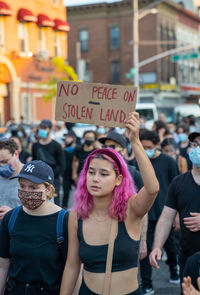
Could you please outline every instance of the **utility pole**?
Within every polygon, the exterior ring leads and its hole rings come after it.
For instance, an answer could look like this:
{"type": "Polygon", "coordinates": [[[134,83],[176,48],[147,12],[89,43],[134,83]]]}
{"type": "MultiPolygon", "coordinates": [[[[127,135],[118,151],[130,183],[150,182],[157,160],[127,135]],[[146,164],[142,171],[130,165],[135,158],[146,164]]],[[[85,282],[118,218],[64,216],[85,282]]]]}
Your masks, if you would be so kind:
{"type": "Polygon", "coordinates": [[[134,86],[137,87],[137,102],[140,102],[139,85],[139,32],[138,23],[139,19],[138,12],[138,0],[132,0],[133,14],[133,42],[134,40],[133,49],[133,59],[134,77],[134,86]]]}

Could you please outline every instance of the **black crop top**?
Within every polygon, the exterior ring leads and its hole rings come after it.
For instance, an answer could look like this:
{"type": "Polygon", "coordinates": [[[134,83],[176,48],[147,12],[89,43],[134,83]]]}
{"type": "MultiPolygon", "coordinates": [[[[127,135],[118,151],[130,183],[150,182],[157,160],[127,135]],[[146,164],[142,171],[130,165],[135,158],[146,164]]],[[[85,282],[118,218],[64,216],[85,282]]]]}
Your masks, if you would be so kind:
{"type": "MultiPolygon", "coordinates": [[[[138,262],[139,246],[140,241],[133,240],[129,235],[126,229],[125,222],[118,222],[118,233],[114,245],[113,261],[112,266],[112,272],[123,271],[138,266],[138,262]]],[[[95,273],[105,273],[107,252],[108,248],[108,244],[104,245],[90,245],[85,242],[83,235],[83,223],[80,218],[78,221],[78,228],[79,250],[79,255],[81,260],[84,265],[84,270],[95,273]]]]}

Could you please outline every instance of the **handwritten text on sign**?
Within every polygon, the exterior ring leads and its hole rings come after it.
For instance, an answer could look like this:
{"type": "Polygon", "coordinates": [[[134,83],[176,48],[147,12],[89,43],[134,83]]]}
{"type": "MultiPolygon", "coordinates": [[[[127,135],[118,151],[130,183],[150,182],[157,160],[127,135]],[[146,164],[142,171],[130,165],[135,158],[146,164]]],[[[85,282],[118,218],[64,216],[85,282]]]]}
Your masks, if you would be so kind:
{"type": "Polygon", "coordinates": [[[78,122],[90,124],[101,125],[112,127],[118,126],[119,127],[124,127],[124,122],[130,112],[135,110],[137,92],[136,88],[132,87],[94,83],[85,83],[66,81],[59,81],[57,87],[56,112],[55,119],[57,120],[69,122],[78,122]]]}

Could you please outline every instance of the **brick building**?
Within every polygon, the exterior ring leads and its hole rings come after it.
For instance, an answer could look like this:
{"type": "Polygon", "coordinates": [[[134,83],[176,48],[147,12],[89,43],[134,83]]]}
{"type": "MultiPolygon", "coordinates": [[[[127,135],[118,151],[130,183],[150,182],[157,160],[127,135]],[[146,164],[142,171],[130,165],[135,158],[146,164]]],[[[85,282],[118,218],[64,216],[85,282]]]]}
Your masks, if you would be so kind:
{"type": "MultiPolygon", "coordinates": [[[[68,54],[70,63],[75,67],[77,66],[77,61],[81,59],[80,65],[84,65],[85,75],[84,77],[85,81],[120,84],[129,84],[133,83],[133,79],[127,79],[131,74],[133,63],[133,10],[132,5],[133,1],[129,0],[124,0],[119,2],[92,4],[68,7],[67,12],[70,25],[68,54]],[[79,47],[79,41],[81,50],[77,50],[79,47]]],[[[199,30],[200,18],[195,14],[185,9],[180,5],[170,0],[156,1],[141,0],[139,3],[140,12],[147,8],[149,12],[139,20],[139,58],[140,62],[160,53],[174,48],[178,46],[186,45],[185,40],[178,42],[178,28],[184,27],[185,31],[193,35],[193,37],[188,43],[199,38],[199,30]],[[151,8],[156,8],[158,12],[153,14],[151,8]],[[185,22],[186,17],[189,21],[185,22]]],[[[170,56],[163,58],[140,67],[140,74],[141,100],[148,101],[156,100],[158,104],[175,104],[181,101],[179,87],[183,81],[179,81],[180,66],[177,62],[173,62],[170,56]]],[[[193,75],[194,83],[199,82],[199,78],[195,67],[195,74],[193,75]]],[[[191,66],[187,67],[188,74],[185,78],[186,81],[191,75],[190,71],[194,71],[191,66]]],[[[192,60],[192,64],[197,63],[197,60],[192,60]]]]}
{"type": "Polygon", "coordinates": [[[25,117],[28,122],[38,121],[44,118],[52,118],[54,109],[53,102],[45,103],[42,97],[47,87],[47,83],[51,77],[59,77],[60,73],[56,72],[55,68],[51,62],[51,58],[55,56],[60,56],[67,60],[67,33],[70,28],[66,20],[66,9],[63,4],[63,0],[32,0],[28,1],[18,0],[6,0],[0,2],[0,125],[5,124],[11,117],[18,121],[21,114],[25,117]]]}

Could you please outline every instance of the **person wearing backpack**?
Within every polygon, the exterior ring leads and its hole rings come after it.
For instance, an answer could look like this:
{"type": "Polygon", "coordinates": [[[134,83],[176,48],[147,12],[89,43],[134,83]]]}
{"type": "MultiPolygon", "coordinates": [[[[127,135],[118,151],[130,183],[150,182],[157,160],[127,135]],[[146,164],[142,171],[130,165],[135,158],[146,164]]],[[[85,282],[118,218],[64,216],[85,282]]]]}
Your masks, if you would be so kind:
{"type": "Polygon", "coordinates": [[[58,295],[68,248],[68,212],[48,200],[53,197],[55,190],[53,185],[54,181],[54,174],[52,168],[42,161],[31,161],[23,166],[20,172],[12,178],[18,178],[19,184],[18,196],[23,206],[17,207],[6,214],[3,219],[0,228],[0,294],[9,295],[23,295],[27,294],[32,295],[58,295]]]}

